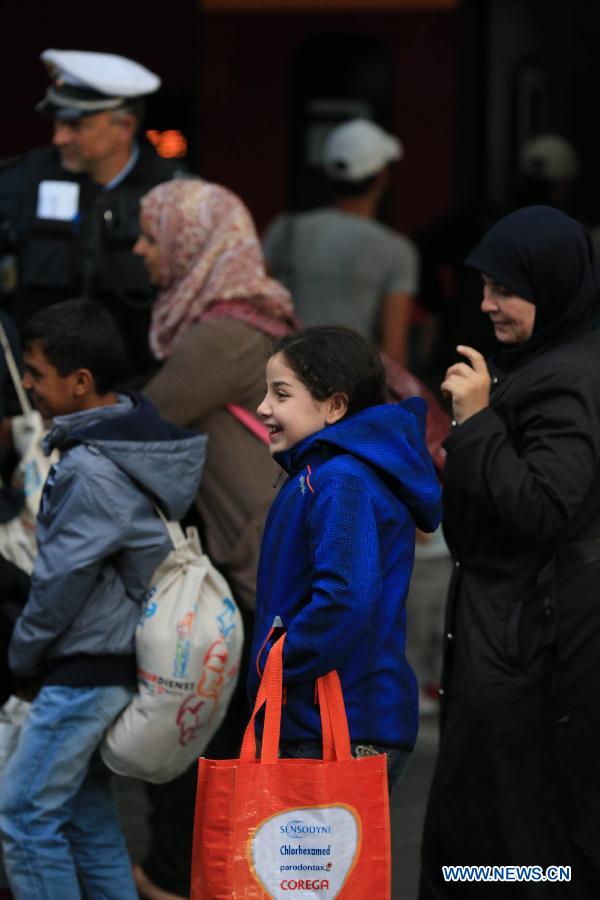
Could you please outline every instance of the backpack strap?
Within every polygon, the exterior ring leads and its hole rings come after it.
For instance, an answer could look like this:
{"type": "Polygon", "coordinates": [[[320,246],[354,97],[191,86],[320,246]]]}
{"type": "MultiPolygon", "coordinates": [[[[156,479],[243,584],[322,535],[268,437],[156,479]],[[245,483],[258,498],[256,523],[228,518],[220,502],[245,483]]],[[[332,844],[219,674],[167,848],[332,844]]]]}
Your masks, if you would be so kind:
{"type": "Polygon", "coordinates": [[[186,543],[185,536],[179,523],[170,521],[166,517],[160,507],[150,498],[152,501],[155,511],[167,530],[169,537],[175,550],[186,543]]]}
{"type": "Polygon", "coordinates": [[[0,322],[0,345],[4,351],[7,367],[9,371],[20,406],[24,415],[31,413],[32,409],[29,399],[22,385],[21,378],[7,335],[2,322],[0,322]]]}

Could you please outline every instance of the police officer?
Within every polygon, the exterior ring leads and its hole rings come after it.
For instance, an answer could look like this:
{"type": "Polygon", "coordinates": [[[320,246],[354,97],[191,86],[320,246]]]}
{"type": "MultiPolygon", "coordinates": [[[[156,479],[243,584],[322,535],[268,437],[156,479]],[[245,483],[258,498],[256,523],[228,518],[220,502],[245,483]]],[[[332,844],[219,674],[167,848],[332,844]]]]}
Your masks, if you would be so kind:
{"type": "Polygon", "coordinates": [[[53,81],[36,110],[54,118],[52,147],[37,148],[4,165],[0,171],[0,253],[15,253],[17,265],[17,283],[9,305],[19,327],[39,308],[75,296],[86,295],[105,303],[117,320],[128,348],[130,374],[143,372],[153,365],[147,339],[153,293],[141,259],[130,252],[138,234],[139,200],[153,186],[182,173],[179,163],[160,159],[149,145],[137,142],[136,133],[144,113],[145,99],[159,88],[161,79],[144,67],[128,59],[110,54],[48,49],[41,55],[53,81]]]}

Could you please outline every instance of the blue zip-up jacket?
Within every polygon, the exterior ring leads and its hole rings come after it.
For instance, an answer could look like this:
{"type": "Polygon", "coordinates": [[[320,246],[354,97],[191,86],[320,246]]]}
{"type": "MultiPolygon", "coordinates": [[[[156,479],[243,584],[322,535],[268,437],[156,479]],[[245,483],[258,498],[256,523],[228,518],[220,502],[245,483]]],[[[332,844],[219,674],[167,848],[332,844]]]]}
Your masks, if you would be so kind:
{"type": "Polygon", "coordinates": [[[315,700],[315,678],[336,668],[341,678],[352,740],[413,749],[417,731],[418,707],[416,678],[405,656],[406,624],[406,598],[414,560],[415,524],[424,531],[434,531],[441,518],[440,488],[424,438],[426,406],[422,399],[413,398],[396,405],[369,407],[311,435],[275,458],[289,475],[273,503],[265,525],[257,582],[257,615],[248,685],[252,703],[272,639],[267,638],[275,617],[279,616],[287,636],[284,648],[284,680],[288,695],[283,708],[281,738],[288,741],[321,740],[321,727],[315,700]]]}
{"type": "Polygon", "coordinates": [[[135,680],[134,635],[143,600],[155,570],[172,547],[166,529],[153,507],[153,497],[169,519],[180,519],[195,497],[204,463],[206,438],[163,421],[151,401],[136,395],[120,395],[118,404],[55,418],[47,440],[48,451],[57,446],[62,456],[47,478],[37,524],[38,555],[34,567],[29,599],[15,626],[9,650],[9,663],[14,672],[22,676],[45,675],[47,683],[82,685],[129,683],[135,680]]]}

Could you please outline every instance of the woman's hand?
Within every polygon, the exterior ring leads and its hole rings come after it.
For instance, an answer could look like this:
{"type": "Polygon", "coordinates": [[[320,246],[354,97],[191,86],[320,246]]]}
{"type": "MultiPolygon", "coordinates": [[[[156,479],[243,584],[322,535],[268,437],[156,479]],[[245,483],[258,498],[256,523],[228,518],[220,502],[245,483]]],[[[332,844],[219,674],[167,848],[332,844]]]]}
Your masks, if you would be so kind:
{"type": "Polygon", "coordinates": [[[456,350],[468,359],[470,364],[463,362],[456,363],[448,368],[444,381],[441,386],[441,391],[452,399],[453,416],[457,424],[461,424],[467,419],[489,405],[490,377],[484,357],[476,350],[468,346],[458,345],[456,350]]]}

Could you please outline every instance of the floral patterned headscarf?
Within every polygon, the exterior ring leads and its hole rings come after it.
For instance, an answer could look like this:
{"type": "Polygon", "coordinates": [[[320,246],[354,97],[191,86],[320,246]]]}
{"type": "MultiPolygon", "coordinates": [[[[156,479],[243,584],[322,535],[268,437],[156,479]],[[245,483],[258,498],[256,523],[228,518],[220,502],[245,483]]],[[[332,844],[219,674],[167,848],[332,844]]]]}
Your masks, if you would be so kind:
{"type": "Polygon", "coordinates": [[[197,179],[175,179],[156,186],[141,199],[141,218],[143,230],[159,246],[159,292],[152,311],[150,346],[157,359],[165,359],[193,324],[210,317],[233,317],[276,337],[286,333],[295,326],[291,297],[284,287],[266,275],[262,250],[250,213],[239,198],[224,187],[197,179]]]}

